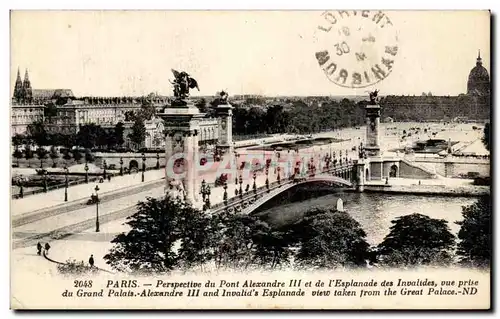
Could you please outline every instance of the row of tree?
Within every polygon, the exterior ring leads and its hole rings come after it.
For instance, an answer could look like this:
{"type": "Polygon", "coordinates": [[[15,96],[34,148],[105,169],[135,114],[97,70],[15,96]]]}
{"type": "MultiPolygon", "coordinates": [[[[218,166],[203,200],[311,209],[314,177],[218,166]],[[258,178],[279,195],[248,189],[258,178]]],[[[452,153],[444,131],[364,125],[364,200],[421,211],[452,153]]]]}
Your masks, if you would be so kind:
{"type": "Polygon", "coordinates": [[[129,232],[118,235],[112,242],[114,246],[104,258],[113,268],[120,271],[164,273],[177,269],[197,269],[212,265],[237,269],[248,269],[253,267],[273,269],[292,265],[296,268],[364,267],[368,263],[391,267],[409,267],[423,265],[437,265],[444,266],[454,262],[455,253],[459,258],[459,263],[477,267],[489,267],[491,258],[491,201],[489,196],[479,199],[475,204],[463,208],[463,220],[456,223],[461,226],[458,236],[458,245],[445,220],[435,219],[419,214],[406,215],[395,219],[389,233],[377,247],[370,247],[366,240],[366,234],[358,222],[347,213],[334,210],[313,209],[305,214],[304,218],[295,223],[279,227],[272,226],[255,216],[246,216],[224,213],[209,216],[183,202],[169,197],[159,200],[151,198],[139,203],[137,212],[128,219],[127,224],[132,228],[129,232]]]}
{"type": "Polygon", "coordinates": [[[84,158],[86,162],[93,162],[95,159],[89,149],[86,149],[83,154],[79,149],[72,149],[74,150],[65,149],[60,153],[53,145],[48,152],[45,148],[38,148],[34,152],[29,144],[25,147],[24,152],[22,152],[18,149],[14,150],[13,157],[17,159],[17,165],[19,168],[19,160],[25,158],[30,168],[30,160],[36,156],[40,163],[40,168],[43,168],[43,162],[49,158],[52,160],[52,166],[53,168],[57,167],[57,159],[62,158],[67,161],[73,160],[78,163],[84,158]]]}
{"type": "Polygon", "coordinates": [[[233,133],[239,135],[250,135],[262,133],[274,134],[279,133],[308,134],[354,126],[363,125],[365,116],[364,109],[365,103],[361,102],[356,103],[352,100],[344,99],[339,102],[332,100],[321,104],[315,103],[308,105],[302,101],[295,101],[290,106],[276,105],[265,108],[256,106],[246,107],[236,104],[233,113],[233,133]]]}
{"type": "MultiPolygon", "coordinates": [[[[82,147],[88,149],[99,148],[114,149],[123,147],[124,141],[124,134],[125,128],[123,122],[118,122],[113,129],[105,129],[99,125],[93,123],[89,124],[81,125],[77,133],[71,133],[67,134],[59,133],[54,133],[47,130],[45,123],[38,121],[29,125],[26,134],[15,134],[12,138],[12,143],[16,148],[21,145],[56,146],[62,146],[68,148],[75,146],[82,147]]],[[[131,128],[131,133],[126,136],[139,148],[144,141],[146,136],[146,130],[144,120],[140,117],[136,117],[134,123],[131,128]]]]}

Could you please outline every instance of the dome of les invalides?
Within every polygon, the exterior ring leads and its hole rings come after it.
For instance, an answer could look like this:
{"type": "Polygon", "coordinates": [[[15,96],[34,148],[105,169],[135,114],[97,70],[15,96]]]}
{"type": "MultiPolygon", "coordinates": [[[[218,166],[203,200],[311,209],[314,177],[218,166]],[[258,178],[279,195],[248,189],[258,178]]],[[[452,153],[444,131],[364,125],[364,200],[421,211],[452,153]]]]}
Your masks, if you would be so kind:
{"type": "Polygon", "coordinates": [[[468,79],[467,94],[472,95],[478,95],[482,96],[490,94],[490,80],[488,72],[485,67],[482,66],[482,60],[479,52],[477,60],[476,65],[470,72],[468,79]]]}

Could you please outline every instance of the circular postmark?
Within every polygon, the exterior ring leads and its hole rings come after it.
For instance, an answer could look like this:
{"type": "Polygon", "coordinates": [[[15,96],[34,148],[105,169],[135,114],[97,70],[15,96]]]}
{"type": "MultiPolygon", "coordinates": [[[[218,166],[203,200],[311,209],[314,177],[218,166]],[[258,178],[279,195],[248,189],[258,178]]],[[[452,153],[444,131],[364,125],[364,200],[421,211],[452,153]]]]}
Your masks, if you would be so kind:
{"type": "Polygon", "coordinates": [[[397,31],[388,15],[381,11],[371,11],[367,10],[357,11],[350,10],[348,11],[326,11],[322,13],[314,34],[315,52],[315,57],[321,69],[330,81],[340,86],[350,88],[363,88],[376,84],[389,76],[398,53],[398,40],[397,31]]]}

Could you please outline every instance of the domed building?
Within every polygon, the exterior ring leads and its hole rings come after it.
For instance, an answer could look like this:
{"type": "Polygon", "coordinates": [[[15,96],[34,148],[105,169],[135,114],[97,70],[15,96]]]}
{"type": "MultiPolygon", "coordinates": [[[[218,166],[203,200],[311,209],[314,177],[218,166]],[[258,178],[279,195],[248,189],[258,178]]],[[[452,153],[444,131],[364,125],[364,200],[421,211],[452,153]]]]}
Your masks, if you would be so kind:
{"type": "Polygon", "coordinates": [[[476,65],[470,72],[468,79],[467,90],[467,95],[475,95],[484,96],[490,94],[490,80],[488,72],[485,67],[482,66],[482,60],[479,52],[477,60],[476,65]]]}

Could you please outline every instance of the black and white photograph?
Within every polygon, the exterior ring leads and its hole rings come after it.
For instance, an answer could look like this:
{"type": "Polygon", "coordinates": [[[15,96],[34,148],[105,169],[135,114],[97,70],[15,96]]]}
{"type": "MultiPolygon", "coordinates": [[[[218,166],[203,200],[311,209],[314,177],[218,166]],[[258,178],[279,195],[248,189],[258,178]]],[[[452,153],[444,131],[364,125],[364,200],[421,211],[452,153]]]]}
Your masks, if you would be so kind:
{"type": "Polygon", "coordinates": [[[366,309],[465,309],[486,310],[491,309],[492,215],[490,162],[492,93],[491,14],[488,10],[455,11],[331,10],[304,11],[20,10],[10,11],[10,308],[15,309],[259,309],[366,309]]]}

